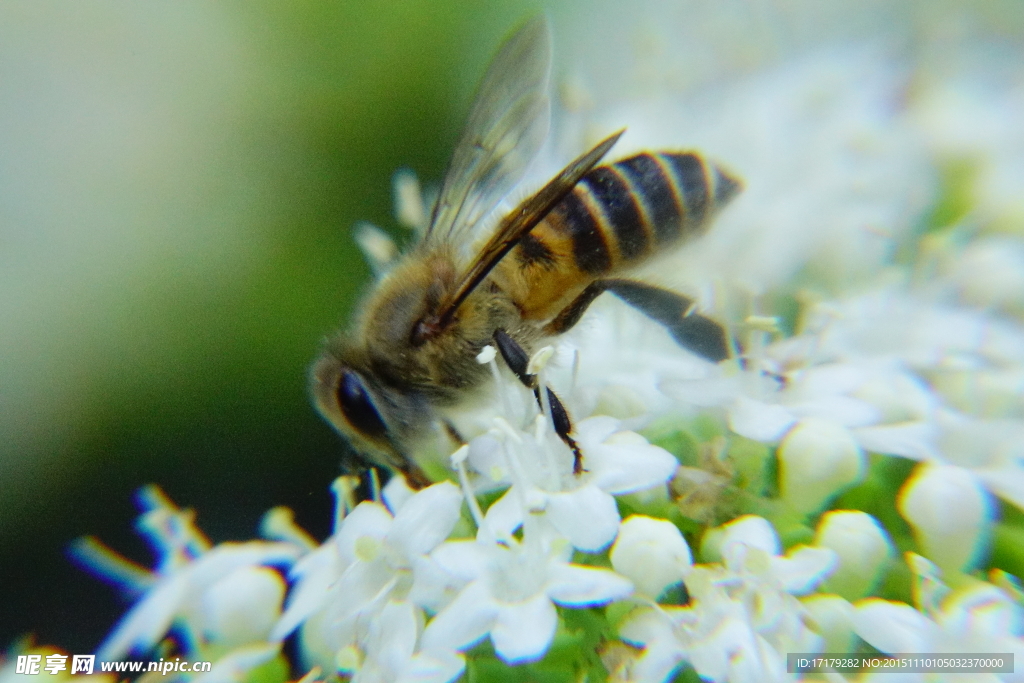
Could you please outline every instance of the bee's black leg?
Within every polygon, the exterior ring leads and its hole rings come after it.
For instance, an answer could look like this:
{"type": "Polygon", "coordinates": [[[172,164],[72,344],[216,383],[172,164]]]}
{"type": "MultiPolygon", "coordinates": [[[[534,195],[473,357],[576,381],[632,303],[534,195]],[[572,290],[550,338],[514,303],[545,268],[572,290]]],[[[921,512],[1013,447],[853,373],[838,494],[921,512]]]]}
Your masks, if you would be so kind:
{"type": "Polygon", "coordinates": [[[493,337],[499,352],[507,365],[511,370],[527,388],[535,389],[537,384],[536,376],[528,373],[529,357],[526,352],[508,333],[501,329],[497,329],[494,333],[493,337]]]}
{"type": "Polygon", "coordinates": [[[593,282],[543,329],[546,334],[561,334],[575,325],[592,302],[605,291],[610,291],[627,303],[666,327],[675,340],[683,347],[711,361],[717,362],[730,357],[728,341],[724,328],[711,318],[692,312],[693,301],[677,293],[642,283],[623,279],[608,279],[593,282]]]}
{"type": "Polygon", "coordinates": [[[553,336],[564,333],[576,325],[591,303],[601,294],[608,289],[609,280],[597,280],[588,285],[579,296],[567,306],[553,319],[543,329],[544,334],[553,336]]]}
{"type": "MultiPolygon", "coordinates": [[[[584,471],[582,466],[583,454],[577,442],[571,437],[572,427],[571,421],[567,412],[557,395],[549,388],[545,387],[550,407],[553,426],[556,433],[572,451],[574,455],[573,473],[579,475],[584,471]]],[[[535,394],[539,394],[539,390],[535,390],[535,394]]],[[[538,395],[538,403],[541,397],[538,395]]]]}
{"type": "MultiPolygon", "coordinates": [[[[542,399],[536,376],[527,372],[529,357],[523,348],[504,330],[498,328],[493,335],[498,350],[508,366],[526,387],[533,389],[535,397],[539,405],[543,406],[542,399]]],[[[574,455],[574,474],[579,474],[583,471],[582,464],[583,455],[577,443],[570,435],[573,430],[571,420],[562,402],[550,388],[544,387],[550,408],[552,421],[555,432],[572,451],[574,455]]]]}

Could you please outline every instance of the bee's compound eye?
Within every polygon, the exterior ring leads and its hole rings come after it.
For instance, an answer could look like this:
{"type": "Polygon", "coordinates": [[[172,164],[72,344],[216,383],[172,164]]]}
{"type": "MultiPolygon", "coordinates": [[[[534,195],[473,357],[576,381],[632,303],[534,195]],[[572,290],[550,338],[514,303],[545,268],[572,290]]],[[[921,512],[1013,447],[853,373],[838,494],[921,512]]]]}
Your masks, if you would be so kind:
{"type": "Polygon", "coordinates": [[[380,415],[375,407],[360,378],[356,373],[346,370],[341,375],[337,391],[337,399],[342,412],[352,427],[366,436],[379,437],[386,435],[387,429],[380,415]]]}

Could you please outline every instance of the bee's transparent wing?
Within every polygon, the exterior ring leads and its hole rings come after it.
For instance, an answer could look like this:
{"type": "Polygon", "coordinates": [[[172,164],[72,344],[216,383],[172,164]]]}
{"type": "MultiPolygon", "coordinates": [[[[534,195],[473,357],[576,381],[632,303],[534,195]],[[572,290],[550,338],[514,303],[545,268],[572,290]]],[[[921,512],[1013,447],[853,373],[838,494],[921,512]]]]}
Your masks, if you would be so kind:
{"type": "Polygon", "coordinates": [[[551,41],[549,23],[541,16],[529,21],[505,43],[491,64],[481,84],[465,129],[452,157],[427,229],[426,239],[459,242],[472,241],[463,234],[484,218],[519,180],[543,143],[550,120],[549,80],[551,57],[551,41]]]}
{"type": "Polygon", "coordinates": [[[548,214],[604,156],[621,136],[624,131],[618,131],[573,161],[536,193],[522,202],[516,210],[509,213],[502,219],[488,241],[477,254],[467,269],[461,276],[457,286],[439,303],[435,314],[420,321],[414,330],[413,339],[424,339],[445,329],[453,320],[458,308],[506,254],[548,214]]]}

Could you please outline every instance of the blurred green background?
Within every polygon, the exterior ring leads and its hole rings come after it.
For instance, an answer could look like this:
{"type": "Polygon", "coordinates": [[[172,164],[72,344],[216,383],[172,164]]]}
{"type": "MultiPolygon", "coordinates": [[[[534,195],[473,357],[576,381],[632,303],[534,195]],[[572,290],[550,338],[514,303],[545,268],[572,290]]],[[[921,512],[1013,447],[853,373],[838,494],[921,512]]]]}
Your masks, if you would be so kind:
{"type": "Polygon", "coordinates": [[[329,533],[332,505],[327,486],[338,473],[344,446],[308,405],[304,375],[324,336],[341,323],[370,275],[351,239],[351,225],[361,218],[391,228],[391,175],[405,165],[426,179],[438,180],[459,132],[474,86],[500,39],[540,6],[510,0],[241,2],[16,1],[0,4],[0,578],[0,648],[27,633],[72,652],[92,651],[128,604],[66,558],[67,543],[89,533],[149,567],[151,555],[134,532],[133,492],[144,483],[158,482],[179,505],[197,510],[199,526],[216,541],[253,538],[262,512],[277,504],[295,508],[299,523],[321,538],[329,533]]]}

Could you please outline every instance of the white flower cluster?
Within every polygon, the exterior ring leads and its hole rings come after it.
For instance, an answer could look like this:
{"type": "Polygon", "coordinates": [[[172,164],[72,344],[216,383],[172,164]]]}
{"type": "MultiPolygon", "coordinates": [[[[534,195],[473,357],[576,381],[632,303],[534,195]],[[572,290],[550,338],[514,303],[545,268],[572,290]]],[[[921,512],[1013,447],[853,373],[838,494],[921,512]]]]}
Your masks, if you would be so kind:
{"type": "MultiPolygon", "coordinates": [[[[990,492],[1012,491],[1022,461],[1007,450],[1022,444],[1004,418],[998,430],[945,406],[922,372],[940,364],[916,365],[911,354],[847,353],[841,347],[844,306],[864,310],[871,298],[831,304],[827,323],[761,349],[743,367],[690,360],[690,379],[662,378],[658,385],[681,405],[694,404],[703,415],[719,413],[733,436],[774,444],[779,478],[773,519],[818,519],[812,544],[782,549],[777,531],[765,517],[746,515],[702,533],[698,565],[679,527],[663,518],[637,513],[622,521],[616,499],[651,511],[671,507],[669,489],[689,468],[609,415],[588,417],[575,425],[586,471],[573,474],[573,454],[556,436],[529,391],[499,373],[495,405],[464,416],[462,428],[492,422],[450,458],[462,486],[445,481],[414,493],[397,477],[373,500],[355,504],[349,479],[336,481],[338,511],[333,536],[317,547],[280,509],[267,516],[263,534],[273,540],[210,547],[185,513],[150,488],[140,526],[162,552],[157,571],[132,580],[145,594],[98,651],[103,659],[152,650],[174,626],[183,650],[195,656],[216,653],[220,663],[207,678],[240,681],[279,654],[283,640],[298,633],[302,669],[349,675],[353,681],[452,681],[465,670],[467,651],[488,636],[496,656],[509,665],[538,660],[548,651],[560,627],[558,607],[573,609],[616,602],[625,608],[615,626],[620,645],[602,648],[603,664],[617,681],[665,681],[684,662],[712,681],[783,680],[788,652],[848,651],[858,638],[884,652],[964,651],[1024,653],[1020,609],[1007,576],[1001,586],[972,579],[955,592],[942,586],[939,567],[954,578],[984,562],[995,520],[990,492]],[[912,528],[921,554],[907,556],[920,585],[916,606],[871,597],[897,558],[887,531],[866,511],[826,510],[837,494],[866,478],[869,451],[922,459],[893,503],[912,528]],[[483,512],[474,491],[507,487],[483,512]],[[658,604],[674,585],[686,593],[685,605],[658,604]],[[973,445],[972,459],[964,459],[956,444],[973,445]],[[287,569],[288,586],[273,568],[287,569]]],[[[575,411],[593,393],[567,385],[547,360],[587,355],[570,336],[558,351],[541,349],[531,363],[544,382],[554,384],[575,411]]],[[[92,542],[92,557],[111,574],[130,575],[92,542]]],[[[922,325],[909,315],[903,322],[922,335],[922,325]]],[[[941,315],[918,305],[917,315],[941,315]]],[[[591,325],[616,323],[614,314],[591,325]]],[[[493,352],[478,360],[494,364],[493,352]]],[[[901,305],[891,293],[887,305],[901,305]]]]}
{"type": "MultiPolygon", "coordinates": [[[[338,479],[334,534],[317,546],[278,509],[264,522],[265,541],[211,546],[192,526],[192,518],[150,488],[141,525],[161,553],[155,572],[128,567],[90,541],[82,554],[144,595],[98,651],[105,659],[154,650],[173,629],[180,651],[221,661],[206,680],[241,681],[277,661],[288,638],[300,645],[292,671],[361,682],[501,680],[508,666],[546,666],[566,679],[661,683],[688,666],[705,681],[786,681],[787,652],[847,652],[868,646],[882,653],[1004,652],[1024,661],[1024,611],[1018,575],[1024,565],[1024,253],[1022,72],[1007,88],[965,90],[922,66],[914,90],[905,84],[910,64],[894,66],[875,50],[854,50],[747,75],[708,106],[730,114],[726,124],[662,98],[646,109],[627,104],[576,114],[580,131],[611,118],[638,122],[626,143],[659,149],[685,129],[722,159],[734,159],[750,188],[703,245],[681,257],[704,309],[728,321],[740,358],[714,365],[681,351],[661,327],[609,296],[597,301],[578,326],[533,355],[530,370],[559,395],[573,417],[584,471],[551,428],[550,409],[496,364],[492,349],[477,358],[495,374],[493,401],[449,416],[468,443],[448,458],[452,478],[414,493],[397,477],[371,500],[355,504],[349,479],[338,479]],[[951,160],[966,158],[977,167],[965,176],[951,160]]],[[[364,229],[360,239],[379,260],[395,251],[383,233],[364,229]]],[[[983,680],[1024,680],[1020,672],[983,680]]]]}
{"type": "MultiPolygon", "coordinates": [[[[607,547],[617,534],[620,520],[612,494],[664,485],[676,469],[676,458],[634,433],[618,430],[615,419],[598,417],[579,424],[578,437],[587,454],[587,473],[572,475],[572,455],[540,415],[529,435],[514,429],[500,417],[495,428],[452,456],[466,483],[465,455],[495,445],[507,459],[488,471],[513,483],[483,516],[472,493],[445,481],[414,493],[399,476],[391,480],[377,500],[353,504],[349,479],[337,480],[338,513],[333,536],[316,548],[282,510],[272,511],[264,525],[264,535],[276,540],[210,546],[191,524],[191,515],[174,507],[155,489],[147,489],[141,527],[153,538],[162,558],[156,573],[132,576],[129,587],[147,592],[98,651],[100,658],[113,659],[152,650],[174,625],[186,634],[180,646],[190,654],[220,653],[236,662],[242,653],[252,668],[277,655],[282,641],[298,629],[304,665],[352,675],[354,681],[451,681],[464,670],[464,650],[489,635],[498,656],[507,663],[535,660],[546,652],[555,634],[558,618],[555,604],[570,607],[601,605],[631,595],[634,584],[610,569],[571,563],[574,550],[596,551],[607,547]],[[458,524],[465,493],[480,525],[476,538],[448,540],[458,524]],[[286,608],[281,612],[285,586],[274,567],[286,567],[292,585],[286,608]]],[[[93,541],[80,546],[79,556],[108,575],[127,577],[123,562],[93,541]]],[[[235,681],[247,671],[235,666],[235,681]]]]}

